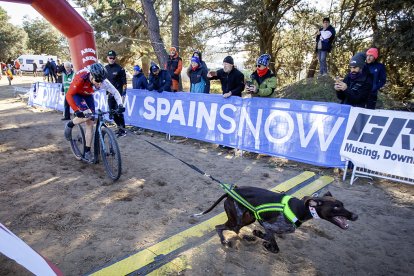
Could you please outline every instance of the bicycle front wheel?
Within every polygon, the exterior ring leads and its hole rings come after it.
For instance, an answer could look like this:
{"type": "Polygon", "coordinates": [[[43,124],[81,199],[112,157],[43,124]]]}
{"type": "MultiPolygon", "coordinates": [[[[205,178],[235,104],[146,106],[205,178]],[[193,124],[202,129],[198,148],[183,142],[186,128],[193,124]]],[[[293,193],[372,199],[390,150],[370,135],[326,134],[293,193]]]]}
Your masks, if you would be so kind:
{"type": "Polygon", "coordinates": [[[86,144],[85,143],[85,134],[82,126],[81,125],[77,125],[72,128],[72,139],[70,140],[71,148],[72,152],[77,160],[81,160],[84,153],[86,144]]]}
{"type": "Polygon", "coordinates": [[[118,144],[115,136],[113,132],[108,128],[102,126],[102,137],[103,143],[101,143],[101,154],[105,169],[106,173],[111,179],[115,181],[119,179],[121,175],[122,169],[122,164],[120,152],[118,144]]]}

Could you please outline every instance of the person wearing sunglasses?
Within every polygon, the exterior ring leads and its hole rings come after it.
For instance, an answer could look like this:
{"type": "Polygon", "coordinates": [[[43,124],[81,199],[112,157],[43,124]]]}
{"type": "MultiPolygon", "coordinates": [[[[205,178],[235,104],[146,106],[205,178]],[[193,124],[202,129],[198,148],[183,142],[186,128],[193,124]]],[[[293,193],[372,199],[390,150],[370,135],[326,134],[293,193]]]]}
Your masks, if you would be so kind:
{"type": "Polygon", "coordinates": [[[338,99],[341,100],[341,104],[346,104],[350,105],[354,107],[360,107],[365,108],[368,98],[368,97],[371,92],[373,84],[373,80],[372,76],[369,72],[365,66],[365,56],[358,53],[351,58],[349,65],[350,71],[342,81],[339,77],[336,77],[334,88],[336,92],[338,99]]]}
{"type": "MultiPolygon", "coordinates": [[[[117,55],[114,50],[110,50],[107,54],[107,59],[108,63],[105,67],[108,74],[107,78],[115,88],[116,88],[123,98],[126,96],[127,81],[126,77],[126,73],[123,67],[117,63],[116,64],[117,55]]],[[[114,120],[118,128],[116,132],[117,137],[121,137],[126,135],[124,115],[122,114],[114,114],[114,120]]],[[[108,106],[110,110],[116,110],[117,106],[117,103],[114,97],[110,93],[108,96],[108,106]]]]}
{"type": "Polygon", "coordinates": [[[263,54],[257,59],[256,64],[256,69],[251,75],[251,81],[247,81],[245,87],[246,92],[249,93],[253,97],[276,97],[276,93],[274,93],[276,88],[276,78],[273,72],[269,69],[270,59],[271,58],[269,54],[263,54]]]}

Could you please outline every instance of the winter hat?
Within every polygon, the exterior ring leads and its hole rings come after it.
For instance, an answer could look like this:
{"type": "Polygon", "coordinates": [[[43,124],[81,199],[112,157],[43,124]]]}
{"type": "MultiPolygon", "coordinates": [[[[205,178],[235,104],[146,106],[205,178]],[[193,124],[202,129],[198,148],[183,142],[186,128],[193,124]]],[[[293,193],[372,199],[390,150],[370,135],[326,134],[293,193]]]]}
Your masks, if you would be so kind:
{"type": "Polygon", "coordinates": [[[141,70],[140,66],[139,65],[135,65],[133,68],[134,70],[140,72],[141,70]]]}
{"type": "Polygon", "coordinates": [[[270,63],[270,55],[268,54],[264,54],[260,56],[257,60],[256,65],[262,65],[266,67],[268,67],[270,63]]]}
{"type": "Polygon", "coordinates": [[[192,56],[193,58],[195,54],[197,54],[199,59],[200,59],[201,62],[202,60],[202,53],[200,51],[196,50],[192,53],[194,54],[192,56]]]}
{"type": "Polygon", "coordinates": [[[232,57],[230,56],[226,56],[223,61],[224,63],[228,63],[232,65],[234,65],[234,61],[232,57]]]}
{"type": "Polygon", "coordinates": [[[110,50],[109,52],[108,50],[107,56],[111,56],[116,57],[117,55],[115,51],[114,50],[110,50]]]}
{"type": "Polygon", "coordinates": [[[378,57],[378,49],[376,48],[370,48],[366,53],[366,55],[372,55],[376,60],[378,57]]]}
{"type": "Polygon", "coordinates": [[[156,71],[160,69],[158,65],[153,62],[151,62],[150,71],[152,72],[156,71]]]}
{"type": "Polygon", "coordinates": [[[350,61],[349,66],[358,67],[362,69],[365,65],[365,56],[359,53],[358,53],[352,57],[350,61]]]}
{"type": "Polygon", "coordinates": [[[192,57],[191,60],[191,62],[196,62],[199,66],[200,64],[200,59],[197,57],[192,57]]]}

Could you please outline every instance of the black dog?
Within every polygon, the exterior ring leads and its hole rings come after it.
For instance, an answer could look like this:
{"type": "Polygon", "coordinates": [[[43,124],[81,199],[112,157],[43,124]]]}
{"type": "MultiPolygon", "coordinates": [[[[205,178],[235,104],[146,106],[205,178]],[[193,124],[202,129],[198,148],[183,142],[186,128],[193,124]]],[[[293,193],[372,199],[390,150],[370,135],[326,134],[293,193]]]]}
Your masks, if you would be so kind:
{"type": "MultiPolygon", "coordinates": [[[[290,209],[292,215],[289,216],[289,211],[273,210],[262,211],[259,215],[242,204],[240,202],[238,195],[245,199],[250,205],[256,207],[271,203],[280,203],[285,195],[277,193],[264,189],[253,187],[237,187],[239,188],[229,189],[230,193],[236,192],[235,198],[227,193],[222,196],[207,210],[199,214],[192,215],[195,217],[199,217],[211,211],[219,202],[225,198],[224,206],[228,219],[226,223],[215,227],[218,234],[223,245],[231,246],[230,241],[226,240],[223,234],[223,230],[231,230],[238,234],[241,228],[251,224],[257,220],[263,226],[265,233],[258,230],[253,230],[253,235],[265,240],[262,245],[269,251],[275,253],[280,251],[275,239],[274,234],[292,233],[301,223],[314,218],[320,218],[330,222],[345,230],[348,228],[347,220],[355,221],[359,216],[345,209],[343,203],[334,198],[329,191],[321,197],[305,197],[301,200],[295,197],[285,198],[288,199],[287,205],[290,209]]],[[[249,240],[255,240],[254,236],[245,236],[244,239],[249,240]]]]}

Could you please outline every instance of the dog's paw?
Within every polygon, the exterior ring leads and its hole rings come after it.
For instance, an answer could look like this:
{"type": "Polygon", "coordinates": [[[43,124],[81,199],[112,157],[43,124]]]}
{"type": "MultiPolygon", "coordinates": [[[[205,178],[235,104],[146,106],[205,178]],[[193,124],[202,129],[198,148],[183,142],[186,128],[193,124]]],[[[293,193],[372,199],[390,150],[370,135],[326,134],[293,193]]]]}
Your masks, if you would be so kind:
{"type": "Polygon", "coordinates": [[[247,235],[243,235],[242,239],[243,237],[243,241],[244,240],[251,242],[252,241],[256,241],[256,237],[255,236],[247,235]]]}
{"type": "Polygon", "coordinates": [[[233,243],[231,241],[227,240],[223,240],[222,242],[221,240],[221,244],[226,247],[231,248],[233,247],[233,243]]]}
{"type": "Polygon", "coordinates": [[[264,240],[263,245],[267,251],[271,252],[272,253],[278,253],[279,251],[279,249],[277,245],[273,245],[269,242],[268,241],[265,241],[264,240]]]}

